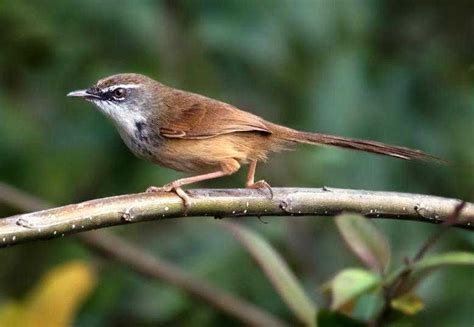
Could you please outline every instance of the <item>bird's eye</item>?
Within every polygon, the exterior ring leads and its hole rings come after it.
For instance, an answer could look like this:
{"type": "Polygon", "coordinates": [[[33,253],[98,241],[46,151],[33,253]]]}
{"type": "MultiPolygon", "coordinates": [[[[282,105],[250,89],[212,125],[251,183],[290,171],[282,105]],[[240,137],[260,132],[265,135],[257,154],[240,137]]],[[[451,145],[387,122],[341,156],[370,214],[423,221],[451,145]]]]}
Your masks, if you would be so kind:
{"type": "Polygon", "coordinates": [[[116,89],[115,89],[113,93],[115,98],[120,99],[124,97],[126,93],[126,90],[123,88],[118,88],[116,89]]]}

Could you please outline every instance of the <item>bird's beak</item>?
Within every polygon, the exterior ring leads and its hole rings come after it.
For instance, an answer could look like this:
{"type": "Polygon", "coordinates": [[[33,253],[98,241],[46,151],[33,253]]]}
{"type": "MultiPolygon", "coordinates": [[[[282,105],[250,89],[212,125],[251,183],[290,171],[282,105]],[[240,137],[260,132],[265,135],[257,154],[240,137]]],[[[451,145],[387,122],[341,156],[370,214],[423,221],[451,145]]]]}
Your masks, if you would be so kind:
{"type": "Polygon", "coordinates": [[[92,91],[92,89],[84,89],[86,90],[81,90],[73,91],[67,94],[68,97],[78,97],[88,99],[97,99],[101,97],[95,92],[92,91]]]}
{"type": "Polygon", "coordinates": [[[88,95],[87,90],[76,90],[78,91],[73,91],[67,94],[68,97],[87,97],[88,95]]]}

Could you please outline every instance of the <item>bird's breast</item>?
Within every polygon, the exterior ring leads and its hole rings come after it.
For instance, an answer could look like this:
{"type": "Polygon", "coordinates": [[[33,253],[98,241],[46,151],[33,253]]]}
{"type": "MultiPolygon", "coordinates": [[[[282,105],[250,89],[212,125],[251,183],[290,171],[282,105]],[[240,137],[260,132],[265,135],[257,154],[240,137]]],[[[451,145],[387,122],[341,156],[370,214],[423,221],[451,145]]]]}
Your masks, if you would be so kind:
{"type": "Polygon", "coordinates": [[[137,157],[148,160],[153,161],[157,154],[161,145],[162,140],[158,133],[155,133],[146,122],[142,121],[136,121],[131,129],[119,129],[119,133],[127,146],[137,157]]]}

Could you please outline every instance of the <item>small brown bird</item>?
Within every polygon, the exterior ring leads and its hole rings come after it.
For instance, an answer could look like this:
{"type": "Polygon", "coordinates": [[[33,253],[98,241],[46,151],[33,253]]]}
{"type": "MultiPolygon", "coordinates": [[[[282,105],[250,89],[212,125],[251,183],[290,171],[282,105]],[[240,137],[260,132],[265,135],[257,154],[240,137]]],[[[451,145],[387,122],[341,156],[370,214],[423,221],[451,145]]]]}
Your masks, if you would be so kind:
{"type": "Polygon", "coordinates": [[[300,143],[334,146],[385,155],[407,160],[417,159],[428,160],[437,158],[417,150],[385,144],[373,141],[354,139],[317,133],[302,132],[266,121],[260,117],[241,110],[229,104],[196,94],[172,88],[145,76],[137,74],[118,74],[100,80],[93,86],[87,89],[71,92],[67,96],[83,98],[93,103],[113,122],[126,145],[137,156],[157,164],[180,171],[196,174],[195,176],[176,180],[160,188],[150,187],[147,191],[174,191],[181,197],[186,205],[190,204],[190,197],[182,190],[181,186],[233,174],[238,171],[242,164],[250,164],[245,186],[253,188],[271,188],[265,181],[254,181],[257,162],[266,160],[269,153],[289,149],[293,144],[300,143]]]}

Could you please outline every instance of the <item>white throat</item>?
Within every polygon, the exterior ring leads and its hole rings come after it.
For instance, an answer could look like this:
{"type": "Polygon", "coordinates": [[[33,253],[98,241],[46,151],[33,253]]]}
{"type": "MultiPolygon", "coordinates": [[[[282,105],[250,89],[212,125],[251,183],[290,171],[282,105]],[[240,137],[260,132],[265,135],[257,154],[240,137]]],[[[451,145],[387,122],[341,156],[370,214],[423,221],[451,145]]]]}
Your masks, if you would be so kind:
{"type": "Polygon", "coordinates": [[[136,126],[137,122],[142,122],[146,119],[140,111],[132,110],[128,109],[130,108],[125,108],[111,101],[99,100],[94,101],[94,103],[105,115],[113,121],[117,128],[122,138],[127,137],[132,137],[136,130],[136,126]]]}

